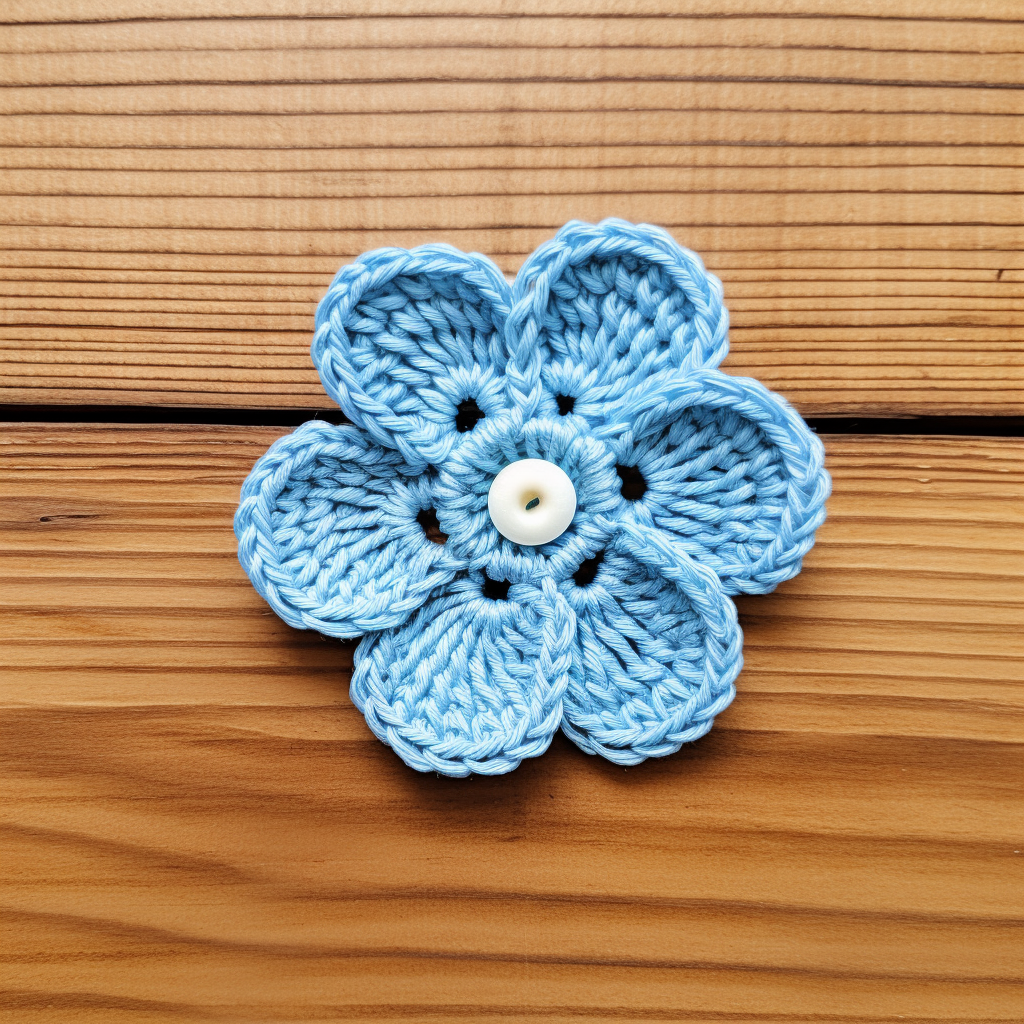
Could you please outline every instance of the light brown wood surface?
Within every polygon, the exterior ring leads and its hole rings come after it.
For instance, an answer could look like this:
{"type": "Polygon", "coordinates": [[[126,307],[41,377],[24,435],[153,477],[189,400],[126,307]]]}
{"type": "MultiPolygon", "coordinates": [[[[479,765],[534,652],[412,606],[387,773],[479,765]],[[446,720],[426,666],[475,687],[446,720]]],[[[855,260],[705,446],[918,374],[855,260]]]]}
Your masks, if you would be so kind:
{"type": "Polygon", "coordinates": [[[346,696],[352,646],[286,628],[253,592],[236,561],[230,524],[241,479],[277,432],[235,427],[96,427],[40,424],[6,431],[0,449],[3,753],[5,773],[3,884],[8,954],[1,1004],[15,1021],[354,1020],[1017,1021],[1024,1001],[1020,948],[1024,886],[1021,648],[1024,446],[1019,440],[826,437],[835,488],[828,521],[803,573],[771,596],[740,600],[747,654],[737,699],[708,737],[677,756],[628,770],[585,756],[564,742],[505,778],[458,781],[412,773],[372,736],[346,696]]]}
{"type": "Polygon", "coordinates": [[[339,264],[374,246],[442,240],[490,254],[508,274],[567,219],[615,215],[664,224],[722,277],[733,324],[727,371],[757,376],[813,417],[1020,417],[1024,312],[1024,18],[1016,0],[211,0],[3,0],[0,14],[0,405],[12,421],[26,405],[51,422],[0,425],[0,1021],[21,1024],[368,1021],[953,1024],[1024,1020],[1024,529],[1024,443],[1016,438],[825,436],[835,487],[827,522],[802,574],[771,596],[739,600],[746,650],[738,697],[709,736],[676,756],[624,771],[562,742],[505,778],[458,781],[413,773],[373,738],[346,696],[354,646],[288,629],[255,594],[236,561],[231,522],[241,480],[282,428],[238,426],[279,409],[331,409],[308,357],[313,308],[339,264]],[[56,421],[131,417],[122,406],[180,407],[165,426],[56,421]]]}
{"type": "Polygon", "coordinates": [[[809,415],[1021,414],[1024,379],[1016,336],[1024,317],[1022,63],[1024,28],[1016,2],[785,2],[773,0],[614,2],[399,0],[380,2],[6,0],[0,37],[0,293],[0,379],[7,403],[329,408],[307,353],[314,306],[336,268],[368,248],[441,239],[490,254],[509,272],[567,219],[613,215],[665,224],[722,276],[733,321],[730,371],[758,376],[809,415]]]}

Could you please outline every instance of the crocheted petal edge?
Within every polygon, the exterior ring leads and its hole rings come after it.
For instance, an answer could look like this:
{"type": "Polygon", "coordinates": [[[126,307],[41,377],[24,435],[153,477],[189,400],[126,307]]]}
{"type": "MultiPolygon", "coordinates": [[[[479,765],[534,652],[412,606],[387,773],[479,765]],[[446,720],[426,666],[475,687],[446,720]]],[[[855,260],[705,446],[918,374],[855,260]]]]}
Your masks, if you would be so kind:
{"type": "MultiPolygon", "coordinates": [[[[441,462],[458,440],[452,404],[464,390],[487,412],[505,411],[503,376],[505,357],[501,337],[510,306],[510,287],[498,267],[482,253],[466,253],[446,244],[429,244],[410,249],[384,248],[367,252],[339,271],[317,308],[311,356],[326,391],[353,423],[365,429],[377,443],[399,451],[410,468],[441,462]],[[397,278],[435,278],[438,282],[454,278],[462,289],[460,295],[475,295],[495,328],[487,344],[467,345],[465,337],[449,338],[446,346],[426,341],[410,327],[401,340],[392,337],[387,351],[367,341],[366,332],[355,332],[356,345],[348,330],[355,323],[370,323],[359,309],[369,296],[379,295],[397,278]],[[360,365],[372,351],[378,368],[372,373],[360,365]]],[[[424,330],[437,325],[416,311],[416,317],[424,330]]],[[[396,312],[389,300],[383,300],[380,316],[396,312]]]]}
{"type": "MultiPolygon", "coordinates": [[[[649,758],[674,754],[685,744],[704,736],[712,727],[715,719],[732,701],[736,693],[734,683],[741,670],[743,635],[739,626],[736,608],[711,570],[694,561],[660,531],[622,520],[607,524],[612,549],[631,558],[653,574],[678,589],[701,620],[704,639],[701,683],[695,688],[676,678],[672,667],[662,664],[657,672],[671,681],[656,698],[650,691],[651,703],[662,711],[653,722],[638,715],[630,704],[653,666],[647,658],[643,669],[627,680],[631,692],[619,690],[624,715],[616,722],[598,707],[585,712],[566,695],[562,732],[586,753],[597,754],[618,764],[635,765],[649,758]]],[[[594,692],[594,681],[588,686],[585,676],[578,684],[584,701],[594,692]]]]}
{"type": "Polygon", "coordinates": [[[698,254],[682,246],[664,228],[644,223],[637,224],[610,217],[595,224],[570,220],[553,238],[539,246],[522,265],[512,286],[512,308],[505,329],[508,364],[505,370],[512,406],[553,413],[556,400],[541,381],[545,367],[558,362],[557,375],[564,380],[564,396],[573,398],[577,411],[590,423],[601,420],[603,408],[627,387],[635,386],[668,361],[674,369],[685,371],[703,367],[717,367],[728,352],[728,315],[719,278],[708,272],[698,254]],[[603,363],[606,342],[596,346],[587,359],[556,359],[542,342],[552,288],[570,268],[594,260],[608,260],[632,257],[665,270],[677,292],[672,301],[685,300],[692,315],[671,332],[675,338],[680,329],[691,335],[685,351],[676,351],[679,341],[630,354],[638,363],[629,374],[618,367],[614,371],[603,363]]]}
{"type": "Polygon", "coordinates": [[[562,697],[568,684],[575,624],[572,610],[549,578],[538,585],[514,584],[504,602],[481,597],[479,582],[464,576],[444,588],[401,627],[366,635],[357,649],[350,693],[374,734],[414,770],[458,777],[504,774],[516,768],[524,759],[544,754],[562,720],[562,697]]]}
{"type": "Polygon", "coordinates": [[[786,399],[764,387],[757,379],[733,376],[714,370],[697,370],[687,374],[669,372],[658,374],[643,386],[633,390],[609,414],[609,423],[594,430],[595,434],[610,440],[627,434],[635,439],[664,428],[690,408],[703,407],[732,412],[756,426],[779,454],[788,478],[785,502],[778,523],[761,522],[761,526],[772,531],[773,539],[754,563],[737,558],[722,559],[706,549],[691,544],[667,527],[661,527],[681,542],[693,558],[716,569],[727,594],[765,594],[799,573],[803,558],[813,546],[816,532],[826,518],[825,504],[831,492],[831,476],[825,468],[825,451],[822,443],[786,399]]]}
{"type": "Polygon", "coordinates": [[[457,568],[439,546],[427,539],[417,521],[403,527],[402,516],[415,518],[415,507],[425,501],[421,482],[410,475],[398,453],[373,445],[356,427],[311,421],[275,442],[257,462],[244,483],[234,521],[239,561],[258,593],[288,625],[347,639],[404,622],[428,597],[435,588],[451,580],[457,568]],[[312,517],[304,517],[298,501],[290,499],[296,486],[308,490],[311,466],[321,459],[340,467],[335,475],[326,474],[326,494],[317,497],[312,517]],[[354,523],[346,530],[327,518],[339,508],[354,523]],[[282,494],[289,509],[281,510],[282,494]]]}

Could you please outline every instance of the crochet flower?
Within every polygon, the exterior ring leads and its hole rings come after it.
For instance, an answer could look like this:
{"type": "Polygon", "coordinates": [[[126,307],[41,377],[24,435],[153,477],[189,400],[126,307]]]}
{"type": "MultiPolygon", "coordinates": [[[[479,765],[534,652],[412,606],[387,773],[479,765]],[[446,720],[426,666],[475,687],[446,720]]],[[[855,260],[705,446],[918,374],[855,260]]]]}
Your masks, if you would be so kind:
{"type": "Polygon", "coordinates": [[[456,776],[504,773],[545,750],[559,727],[578,747],[625,765],[668,754],[704,734],[733,697],[743,643],[731,594],[767,592],[797,573],[821,523],[830,486],[821,444],[789,405],[756,382],[716,370],[728,348],[721,283],[662,229],[610,219],[597,225],[571,222],[528,258],[511,287],[490,259],[442,245],[374,250],[341,269],[318,308],[312,356],[324,386],[352,424],[307,423],[271,446],[246,480],[235,522],[240,560],[258,592],[289,625],[340,637],[358,637],[350,695],[375,734],[413,768],[456,776]],[[531,458],[563,470],[575,491],[576,511],[563,533],[539,545],[517,544],[499,532],[487,506],[491,485],[503,468],[531,458]]]}

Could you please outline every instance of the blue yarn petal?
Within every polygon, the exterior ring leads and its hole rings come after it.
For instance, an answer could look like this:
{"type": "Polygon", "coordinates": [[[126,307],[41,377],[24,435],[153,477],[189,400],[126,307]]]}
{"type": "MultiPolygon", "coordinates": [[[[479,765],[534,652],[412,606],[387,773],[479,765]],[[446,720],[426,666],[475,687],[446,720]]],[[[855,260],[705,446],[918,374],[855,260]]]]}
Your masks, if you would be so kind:
{"type": "Polygon", "coordinates": [[[549,579],[538,585],[522,582],[511,585],[504,600],[485,598],[482,577],[468,574],[448,585],[402,627],[366,636],[357,650],[350,694],[374,733],[412,768],[455,776],[509,773],[525,758],[538,756],[547,749],[562,718],[562,700],[568,681],[574,624],[572,611],[549,579]]]}
{"type": "Polygon", "coordinates": [[[502,373],[506,362],[501,336],[509,307],[510,288],[498,268],[486,257],[439,244],[410,249],[384,248],[363,255],[339,271],[318,307],[312,357],[325,388],[353,422],[366,430],[376,442],[398,450],[411,468],[441,463],[461,437],[456,425],[460,404],[472,401],[484,415],[506,410],[502,373]]]}
{"type": "Polygon", "coordinates": [[[718,366],[728,350],[728,315],[722,303],[721,281],[707,272],[698,254],[682,248],[664,229],[610,218],[596,225],[574,221],[565,225],[553,239],[541,245],[525,262],[514,283],[506,336],[509,359],[506,371],[511,405],[532,412],[557,415],[559,398],[590,423],[602,422],[608,405],[658,371],[718,366]]]}
{"type": "Polygon", "coordinates": [[[256,589],[283,620],[294,627],[346,638],[400,624],[425,601],[432,591],[453,578],[459,564],[444,547],[428,539],[418,516],[433,504],[430,477],[411,477],[398,452],[376,446],[357,428],[312,421],[274,443],[245,480],[234,524],[240,561],[256,589]]]}
{"type": "Polygon", "coordinates": [[[715,574],[692,560],[661,531],[636,524],[620,522],[608,528],[614,531],[591,580],[562,582],[561,588],[576,615],[578,626],[572,672],[564,703],[563,731],[579,748],[621,764],[636,764],[648,758],[674,754],[683,744],[703,736],[735,695],[734,681],[742,666],[742,636],[732,601],[725,595],[715,574]]]}
{"type": "Polygon", "coordinates": [[[823,523],[832,480],[824,467],[824,447],[792,407],[755,380],[727,375],[713,370],[699,370],[687,375],[671,372],[660,374],[627,396],[609,416],[623,425],[598,427],[596,433],[607,434],[618,464],[637,469],[647,490],[630,507],[631,519],[666,530],[686,553],[720,575],[726,593],[766,593],[799,572],[803,556],[813,547],[815,530],[823,523]]]}

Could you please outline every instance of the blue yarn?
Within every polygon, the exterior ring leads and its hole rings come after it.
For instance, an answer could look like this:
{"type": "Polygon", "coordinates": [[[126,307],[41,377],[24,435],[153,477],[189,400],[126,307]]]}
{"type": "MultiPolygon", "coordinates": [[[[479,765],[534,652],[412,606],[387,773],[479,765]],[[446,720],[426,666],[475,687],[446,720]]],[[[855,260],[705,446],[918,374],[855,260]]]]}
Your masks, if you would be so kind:
{"type": "Polygon", "coordinates": [[[583,750],[625,765],[668,754],[705,734],[732,699],[742,662],[742,636],[730,594],[768,592],[798,572],[824,516],[830,485],[821,444],[790,405],[755,381],[716,370],[727,350],[728,319],[720,282],[661,228],[609,219],[595,226],[571,221],[527,259],[511,288],[490,259],[442,245],[376,250],[340,270],[318,308],[312,354],[325,387],[352,425],[305,424],[270,447],[244,483],[235,522],[241,564],[264,599],[289,625],[360,640],[350,692],[373,732],[413,768],[456,776],[503,773],[544,752],[558,729],[583,750]],[[567,531],[538,548],[513,544],[496,531],[486,508],[490,482],[503,467],[525,457],[559,464],[576,488],[577,511],[567,531]]]}

